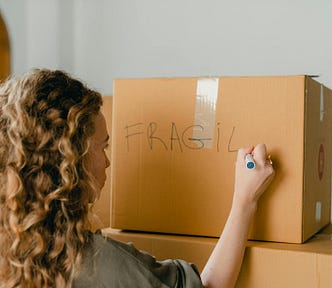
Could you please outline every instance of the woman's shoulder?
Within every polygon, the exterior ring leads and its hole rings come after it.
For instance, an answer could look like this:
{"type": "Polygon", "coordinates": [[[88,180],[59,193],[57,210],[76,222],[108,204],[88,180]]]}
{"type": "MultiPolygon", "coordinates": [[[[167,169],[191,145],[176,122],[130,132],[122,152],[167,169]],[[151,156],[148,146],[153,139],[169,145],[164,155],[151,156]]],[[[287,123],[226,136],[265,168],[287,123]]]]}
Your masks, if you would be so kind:
{"type": "Polygon", "coordinates": [[[88,238],[90,239],[85,252],[87,254],[94,255],[94,257],[101,258],[106,261],[110,261],[115,262],[120,259],[124,262],[123,257],[127,263],[132,261],[136,262],[140,262],[145,265],[150,264],[155,264],[156,261],[154,257],[147,253],[143,251],[137,249],[132,242],[122,242],[109,237],[104,236],[100,233],[94,233],[88,238]]]}
{"type": "Polygon", "coordinates": [[[176,267],[167,264],[169,273],[160,273],[159,269],[164,270],[161,263],[157,262],[152,256],[135,248],[132,243],[124,243],[97,233],[89,235],[89,240],[86,246],[83,257],[80,275],[75,283],[77,286],[73,287],[174,287],[173,283],[176,281],[176,267]]]}
{"type": "Polygon", "coordinates": [[[92,251],[95,253],[100,253],[100,251],[102,251],[104,256],[104,253],[123,253],[130,252],[131,248],[134,245],[131,243],[125,243],[103,235],[99,232],[95,233],[90,233],[88,242],[86,248],[87,251],[92,251]]]}
{"type": "Polygon", "coordinates": [[[86,286],[75,286],[78,287],[202,287],[198,273],[191,264],[181,260],[172,260],[156,261],[155,257],[143,251],[139,250],[131,243],[126,243],[104,236],[99,233],[90,233],[89,240],[83,257],[81,273],[78,280],[86,286]],[[182,285],[187,282],[190,286],[182,285]]]}

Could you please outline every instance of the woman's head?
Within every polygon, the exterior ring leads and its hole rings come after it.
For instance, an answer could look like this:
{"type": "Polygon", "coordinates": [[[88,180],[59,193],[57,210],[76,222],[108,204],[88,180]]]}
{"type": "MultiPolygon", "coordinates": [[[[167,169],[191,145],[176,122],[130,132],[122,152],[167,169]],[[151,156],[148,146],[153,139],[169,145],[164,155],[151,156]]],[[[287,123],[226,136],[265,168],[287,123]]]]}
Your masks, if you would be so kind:
{"type": "Polygon", "coordinates": [[[96,127],[95,123],[100,115],[102,100],[100,94],[88,88],[79,81],[60,71],[35,70],[19,78],[12,78],[0,86],[0,204],[1,208],[0,219],[0,241],[8,251],[1,252],[0,277],[1,282],[10,275],[10,283],[54,285],[56,280],[59,286],[72,277],[74,263],[78,261],[86,237],[84,229],[87,223],[88,202],[95,198],[99,188],[98,181],[92,174],[89,148],[90,142],[94,143],[96,127]],[[52,261],[59,266],[52,268],[52,261]],[[40,269],[38,277],[34,274],[40,269]]]}

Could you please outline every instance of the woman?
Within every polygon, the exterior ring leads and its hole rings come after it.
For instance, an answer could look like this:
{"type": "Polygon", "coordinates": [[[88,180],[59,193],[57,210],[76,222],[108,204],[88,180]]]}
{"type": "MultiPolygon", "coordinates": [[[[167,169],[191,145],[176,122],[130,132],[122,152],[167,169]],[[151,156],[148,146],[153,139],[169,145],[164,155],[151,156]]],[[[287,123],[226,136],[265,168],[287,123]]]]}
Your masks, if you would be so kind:
{"type": "Polygon", "coordinates": [[[79,81],[60,71],[36,70],[19,78],[10,79],[0,86],[0,206],[0,287],[203,287],[234,287],[241,264],[249,228],[259,198],[272,178],[274,173],[270,162],[266,160],[266,153],[264,145],[239,150],[236,168],[235,190],[232,209],[223,233],[217,245],[200,277],[194,265],[181,260],[170,260],[158,262],[151,256],[136,249],[131,245],[118,242],[88,231],[88,208],[98,197],[105,180],[105,170],[110,164],[105,153],[109,138],[104,117],[100,111],[102,100],[100,94],[86,87],[79,81]],[[245,169],[245,158],[247,154],[254,154],[255,169],[245,169]]]}

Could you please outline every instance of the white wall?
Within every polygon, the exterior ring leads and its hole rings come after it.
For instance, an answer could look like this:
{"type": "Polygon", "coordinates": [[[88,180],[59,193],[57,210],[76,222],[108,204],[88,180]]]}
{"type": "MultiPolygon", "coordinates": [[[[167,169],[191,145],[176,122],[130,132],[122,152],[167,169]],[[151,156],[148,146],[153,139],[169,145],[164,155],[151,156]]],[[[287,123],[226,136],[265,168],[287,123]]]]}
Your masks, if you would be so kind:
{"type": "Polygon", "coordinates": [[[70,72],[74,72],[74,49],[73,47],[74,41],[73,37],[74,33],[74,16],[73,1],[49,0],[10,0],[0,0],[0,11],[6,23],[10,38],[12,57],[11,61],[12,71],[15,74],[22,73],[32,68],[39,67],[46,67],[54,69],[58,68],[65,69],[70,72]]]}
{"type": "Polygon", "coordinates": [[[330,36],[332,25],[332,1],[222,1],[218,0],[198,1],[193,0],[183,1],[176,0],[162,1],[151,0],[131,1],[127,0],[98,2],[90,0],[78,5],[77,8],[82,17],[78,23],[84,23],[84,30],[77,30],[79,39],[85,35],[93,35],[93,42],[89,43],[85,39],[85,45],[78,50],[76,61],[85,77],[91,78],[100,68],[104,74],[98,86],[105,91],[110,91],[111,84],[106,80],[116,77],[192,76],[211,75],[316,74],[322,75],[320,80],[332,87],[332,40],[330,36]],[[96,65],[83,61],[92,55],[96,55],[96,65]],[[94,71],[90,73],[91,67],[94,71]]]}
{"type": "Polygon", "coordinates": [[[11,70],[15,72],[21,73],[25,69],[27,60],[26,53],[26,25],[27,21],[26,16],[26,2],[21,0],[11,0],[13,1],[0,0],[0,12],[2,17],[6,24],[8,31],[9,29],[10,46],[12,58],[11,59],[11,70]]]}
{"type": "Polygon", "coordinates": [[[0,8],[11,33],[13,53],[13,73],[19,73],[33,67],[42,66],[65,69],[79,76],[95,88],[106,94],[112,94],[112,79],[122,77],[156,77],[222,75],[257,75],[320,74],[320,81],[332,88],[332,16],[332,0],[301,0],[286,1],[254,0],[250,1],[202,0],[75,0],[0,0],[0,8]]]}

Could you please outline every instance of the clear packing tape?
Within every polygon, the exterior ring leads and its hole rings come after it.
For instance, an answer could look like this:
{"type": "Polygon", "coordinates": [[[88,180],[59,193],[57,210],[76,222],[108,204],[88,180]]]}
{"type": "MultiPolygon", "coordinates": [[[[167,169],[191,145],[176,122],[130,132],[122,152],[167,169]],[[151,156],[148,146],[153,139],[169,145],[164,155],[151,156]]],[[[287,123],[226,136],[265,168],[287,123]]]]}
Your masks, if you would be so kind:
{"type": "Polygon", "coordinates": [[[197,139],[206,140],[205,148],[211,149],[213,144],[215,127],[216,124],[215,121],[216,110],[218,98],[219,84],[219,78],[202,78],[197,81],[196,100],[196,104],[194,124],[193,135],[193,140],[197,139]]]}

